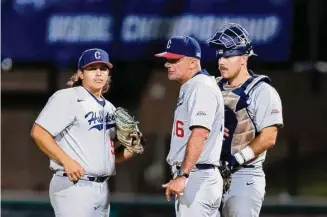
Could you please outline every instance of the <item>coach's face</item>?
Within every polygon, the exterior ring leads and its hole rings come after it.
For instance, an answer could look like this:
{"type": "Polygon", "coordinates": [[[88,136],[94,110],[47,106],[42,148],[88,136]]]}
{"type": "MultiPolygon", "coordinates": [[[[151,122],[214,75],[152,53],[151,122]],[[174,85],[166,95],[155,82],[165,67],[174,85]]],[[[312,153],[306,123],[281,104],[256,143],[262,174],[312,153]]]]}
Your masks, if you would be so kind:
{"type": "Polygon", "coordinates": [[[241,70],[241,69],[245,62],[245,60],[244,56],[232,56],[228,57],[220,57],[218,60],[218,69],[220,72],[222,77],[226,79],[231,79],[237,77],[241,70]]]}
{"type": "Polygon", "coordinates": [[[83,87],[84,85],[87,89],[94,90],[100,90],[104,87],[108,80],[109,76],[109,69],[107,65],[102,63],[95,63],[83,69],[83,71],[80,76],[83,82],[83,87]]]}
{"type": "Polygon", "coordinates": [[[169,80],[173,80],[177,81],[181,83],[187,78],[189,72],[191,61],[192,60],[188,57],[182,57],[184,58],[176,59],[167,59],[167,61],[165,64],[165,66],[168,70],[168,76],[169,80]]]}

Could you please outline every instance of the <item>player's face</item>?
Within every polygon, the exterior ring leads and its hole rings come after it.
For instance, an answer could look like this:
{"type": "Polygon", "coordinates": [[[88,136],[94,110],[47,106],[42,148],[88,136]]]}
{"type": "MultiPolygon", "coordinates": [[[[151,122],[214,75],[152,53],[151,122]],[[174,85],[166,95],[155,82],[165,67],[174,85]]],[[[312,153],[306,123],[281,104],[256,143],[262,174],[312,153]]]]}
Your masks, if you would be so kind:
{"type": "Polygon", "coordinates": [[[96,91],[100,90],[104,87],[108,80],[109,76],[109,69],[106,64],[100,63],[96,63],[89,66],[84,69],[82,75],[81,73],[81,78],[83,81],[83,86],[84,86],[88,89],[96,91]]]}
{"type": "Polygon", "coordinates": [[[168,70],[168,76],[169,80],[182,81],[184,78],[189,69],[189,62],[188,62],[186,57],[182,57],[184,58],[176,59],[167,59],[167,61],[165,64],[165,66],[168,70]]]}
{"type": "Polygon", "coordinates": [[[232,79],[238,76],[239,72],[240,73],[243,62],[243,57],[241,56],[233,56],[229,57],[220,57],[218,61],[218,68],[220,72],[222,77],[226,79],[232,79]]]}

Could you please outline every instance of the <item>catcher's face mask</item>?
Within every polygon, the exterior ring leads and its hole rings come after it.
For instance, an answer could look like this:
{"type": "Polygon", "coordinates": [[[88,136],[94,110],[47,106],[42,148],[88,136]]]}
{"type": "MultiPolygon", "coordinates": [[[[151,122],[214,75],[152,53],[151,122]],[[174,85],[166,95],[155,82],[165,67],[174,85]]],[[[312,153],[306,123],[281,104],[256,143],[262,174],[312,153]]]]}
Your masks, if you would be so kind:
{"type": "Polygon", "coordinates": [[[219,28],[215,34],[209,39],[208,38],[207,42],[211,48],[212,47],[216,49],[216,56],[219,60],[220,57],[226,57],[237,56],[246,54],[250,56],[255,55],[252,48],[252,44],[248,36],[248,32],[240,25],[236,23],[228,23],[219,28]]]}

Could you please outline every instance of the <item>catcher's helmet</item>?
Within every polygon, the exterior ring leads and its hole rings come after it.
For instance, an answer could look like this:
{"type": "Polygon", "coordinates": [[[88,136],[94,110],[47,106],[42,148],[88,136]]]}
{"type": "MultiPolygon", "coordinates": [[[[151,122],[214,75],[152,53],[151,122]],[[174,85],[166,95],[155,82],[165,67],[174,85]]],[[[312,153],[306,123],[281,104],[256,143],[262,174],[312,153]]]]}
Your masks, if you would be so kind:
{"type": "Polygon", "coordinates": [[[246,54],[251,55],[249,56],[254,55],[251,42],[248,37],[248,32],[240,25],[236,23],[229,23],[224,25],[220,28],[218,30],[211,38],[206,41],[209,45],[209,46],[217,49],[216,53],[217,57],[221,56],[225,57],[242,55],[246,54]]]}

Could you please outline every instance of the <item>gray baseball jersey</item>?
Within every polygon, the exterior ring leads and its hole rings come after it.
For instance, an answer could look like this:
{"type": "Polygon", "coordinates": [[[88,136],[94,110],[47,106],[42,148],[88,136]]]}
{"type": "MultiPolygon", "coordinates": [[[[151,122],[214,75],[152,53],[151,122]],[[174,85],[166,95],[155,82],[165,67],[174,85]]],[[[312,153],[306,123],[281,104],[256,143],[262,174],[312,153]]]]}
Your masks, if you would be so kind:
{"type": "MultiPolygon", "coordinates": [[[[101,102],[97,99],[83,87],[77,87],[60,90],[53,94],[42,111],[37,118],[36,122],[51,134],[61,149],[82,166],[87,174],[96,176],[111,175],[115,174],[115,165],[114,146],[111,138],[115,137],[115,120],[114,115],[115,107],[109,101],[105,100],[101,102]]],[[[50,158],[50,167],[54,170],[64,170],[64,168],[54,160],[50,158]]]]}
{"type": "MultiPolygon", "coordinates": [[[[280,127],[283,125],[282,108],[281,100],[276,90],[270,85],[266,83],[262,82],[255,87],[249,94],[249,103],[248,112],[255,125],[258,132],[267,127],[270,126],[276,125],[280,127]]],[[[250,164],[262,164],[264,161],[266,156],[266,152],[261,155],[253,162],[250,164]]]]}
{"type": "MultiPolygon", "coordinates": [[[[269,79],[265,76],[255,76],[240,87],[231,87],[226,84],[220,85],[224,96],[225,103],[236,115],[239,121],[236,128],[234,129],[233,140],[226,139],[224,146],[229,144],[229,148],[234,154],[237,149],[242,148],[250,142],[256,134],[266,127],[274,125],[281,127],[283,125],[282,106],[280,98],[276,90],[269,84],[269,79]],[[246,96],[246,103],[243,105],[247,108],[242,112],[242,100],[242,96],[246,96]],[[242,136],[237,137],[237,134],[242,136]]],[[[259,216],[265,193],[265,175],[262,166],[266,156],[266,151],[255,160],[247,164],[255,166],[254,168],[249,167],[243,168],[235,172],[232,176],[232,181],[230,189],[225,194],[223,198],[222,213],[222,217],[257,217],[259,216]]],[[[233,119],[231,115],[226,115],[229,119],[233,119]]],[[[226,120],[227,122],[231,120],[226,120]]]]}
{"type": "MultiPolygon", "coordinates": [[[[246,81],[245,83],[237,87],[232,87],[228,85],[226,81],[218,79],[218,83],[222,91],[224,97],[226,126],[230,131],[230,136],[224,140],[222,155],[225,160],[228,154],[233,154],[239,151],[249,144],[262,129],[268,126],[275,125],[282,126],[283,124],[281,101],[277,92],[269,83],[269,79],[265,76],[254,76],[246,81]]],[[[264,152],[256,159],[248,163],[260,167],[262,166],[262,162],[265,160],[266,152],[264,152]]]]}
{"type": "MultiPolygon", "coordinates": [[[[270,85],[264,82],[261,82],[249,92],[249,102],[248,113],[252,120],[258,132],[267,127],[275,125],[279,127],[283,126],[282,108],[282,104],[279,95],[275,89],[270,85]]],[[[267,151],[263,152],[258,158],[249,164],[254,165],[257,167],[262,168],[262,164],[265,160],[267,151]]],[[[237,172],[241,174],[251,172],[257,173],[249,168],[245,168],[237,172]]]]}
{"type": "Polygon", "coordinates": [[[180,91],[176,109],[175,111],[170,148],[167,158],[167,162],[171,165],[180,165],[184,158],[187,143],[191,133],[191,127],[196,126],[206,127],[210,131],[209,136],[205,143],[204,148],[197,163],[202,164],[206,164],[219,165],[220,155],[223,137],[224,119],[224,108],[222,95],[214,78],[205,74],[205,71],[203,71],[182,85],[180,91]]]}

